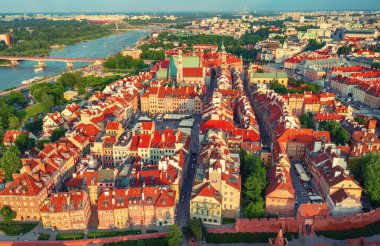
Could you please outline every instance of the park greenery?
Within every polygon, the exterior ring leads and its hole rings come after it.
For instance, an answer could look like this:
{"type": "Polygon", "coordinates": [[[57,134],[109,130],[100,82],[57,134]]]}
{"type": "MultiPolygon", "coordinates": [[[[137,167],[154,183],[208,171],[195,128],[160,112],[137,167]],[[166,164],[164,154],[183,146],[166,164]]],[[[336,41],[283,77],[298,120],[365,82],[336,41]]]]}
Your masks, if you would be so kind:
{"type": "Polygon", "coordinates": [[[166,237],[168,245],[171,246],[179,246],[182,241],[182,233],[178,225],[174,224],[169,227],[169,231],[166,237]]]}
{"type": "Polygon", "coordinates": [[[116,56],[108,58],[104,64],[105,69],[118,69],[136,71],[146,68],[147,66],[142,59],[134,59],[133,57],[126,55],[128,56],[124,56],[120,53],[116,55],[116,56]]]}
{"type": "Polygon", "coordinates": [[[6,224],[10,225],[12,222],[12,220],[16,218],[16,212],[12,210],[10,206],[5,205],[0,209],[0,213],[3,219],[4,224],[6,224]]]}
{"type": "Polygon", "coordinates": [[[143,49],[141,55],[140,54],[140,59],[149,60],[164,60],[165,58],[165,51],[163,50],[157,50],[143,49]]]}
{"type": "Polygon", "coordinates": [[[131,235],[137,235],[141,234],[141,230],[125,230],[121,231],[93,231],[88,233],[87,237],[89,238],[93,238],[110,237],[120,236],[131,235]]]}
{"type": "Polygon", "coordinates": [[[306,47],[305,46],[305,51],[314,51],[320,49],[326,45],[326,42],[320,42],[315,39],[310,39],[306,47]]]}
{"type": "Polygon", "coordinates": [[[22,233],[24,234],[29,232],[34,229],[37,225],[39,223],[35,222],[29,222],[23,223],[13,222],[12,221],[11,226],[7,224],[0,224],[0,231],[2,231],[8,236],[18,236],[22,233]]]}
{"type": "Polygon", "coordinates": [[[84,233],[79,232],[77,233],[61,233],[57,234],[56,239],[57,240],[70,240],[83,239],[84,237],[84,233]]]}
{"type": "Polygon", "coordinates": [[[19,150],[21,154],[28,150],[32,149],[36,144],[35,141],[35,139],[31,138],[24,134],[21,134],[17,136],[15,143],[15,145],[19,150]]]}
{"type": "Polygon", "coordinates": [[[204,228],[201,220],[199,219],[189,219],[187,223],[187,225],[189,229],[190,235],[188,235],[198,240],[203,240],[203,239],[205,235],[205,228],[204,228]]]}
{"type": "Polygon", "coordinates": [[[302,114],[300,118],[300,123],[303,129],[304,128],[309,129],[313,128],[313,114],[311,112],[307,112],[307,113],[302,114]]]}
{"type": "Polygon", "coordinates": [[[380,234],[380,222],[376,222],[363,227],[344,230],[324,231],[315,231],[316,235],[325,237],[337,240],[344,240],[357,238],[366,237],[370,237],[375,235],[380,234]]]}
{"type": "Polygon", "coordinates": [[[362,118],[357,116],[355,117],[354,118],[355,122],[356,122],[361,125],[365,125],[365,120],[362,118]]]}
{"type": "Polygon", "coordinates": [[[371,64],[371,68],[379,69],[380,71],[380,62],[374,62],[371,64]]]}
{"type": "MultiPolygon", "coordinates": [[[[246,46],[249,45],[251,46],[256,44],[257,42],[265,40],[268,36],[270,32],[268,28],[262,28],[255,32],[253,31],[246,32],[240,39],[234,39],[233,37],[227,36],[200,34],[196,35],[188,34],[172,34],[168,32],[163,32],[159,34],[157,43],[145,44],[140,47],[142,50],[162,48],[163,50],[175,48],[174,43],[178,43],[179,46],[186,45],[187,47],[184,51],[190,50],[194,44],[205,43],[216,44],[219,48],[223,43],[225,46],[227,51],[233,54],[238,56],[242,56],[245,61],[254,61],[259,50],[246,46]]],[[[281,42],[281,38],[279,41],[281,42]]]]}
{"type": "Polygon", "coordinates": [[[72,73],[68,72],[70,73],[65,73],[60,76],[55,84],[49,83],[43,83],[35,84],[31,87],[30,91],[35,100],[40,103],[43,107],[45,112],[49,112],[53,107],[57,106],[62,105],[65,101],[63,97],[64,92],[68,90],[74,89],[78,90],[78,93],[81,94],[85,93],[85,87],[89,86],[93,88],[94,91],[101,90],[107,85],[122,77],[120,76],[116,76],[100,77],[88,76],[84,77],[78,72],[72,73]]]}
{"type": "Polygon", "coordinates": [[[356,159],[351,159],[349,162],[349,167],[357,180],[361,181],[362,185],[364,185],[365,192],[371,199],[373,205],[378,206],[380,205],[380,176],[378,175],[380,172],[380,153],[374,153],[370,152],[370,153],[366,155],[356,159]]]}
{"type": "MultiPolygon", "coordinates": [[[[276,80],[274,80],[270,85],[270,89],[281,95],[284,95],[290,93],[302,93],[305,91],[310,91],[315,94],[316,94],[320,92],[322,88],[322,86],[316,83],[312,82],[306,84],[306,86],[302,89],[288,89],[285,85],[281,84],[276,80]]],[[[297,81],[298,84],[296,85],[303,85],[304,81],[300,80],[302,81],[297,81]]]]}
{"type": "Polygon", "coordinates": [[[19,173],[19,171],[22,166],[20,157],[20,153],[19,149],[15,146],[13,146],[8,149],[4,150],[3,153],[2,157],[0,159],[0,167],[4,174],[4,177],[6,181],[12,181],[12,174],[15,173],[19,173]]]}
{"type": "Polygon", "coordinates": [[[339,48],[337,52],[339,55],[346,55],[350,54],[351,50],[351,47],[349,46],[343,46],[339,48]]]}
{"type": "Polygon", "coordinates": [[[265,216],[264,202],[263,197],[265,188],[267,183],[266,176],[267,171],[261,159],[257,155],[251,154],[243,150],[240,151],[241,170],[243,189],[243,205],[246,218],[259,218],[265,216]]]}
{"type": "Polygon", "coordinates": [[[112,33],[108,25],[94,25],[84,21],[77,21],[73,20],[67,21],[55,21],[43,19],[39,20],[19,20],[4,22],[0,22],[0,33],[8,33],[12,29],[13,44],[9,47],[0,46],[0,55],[37,56],[42,56],[49,53],[52,45],[69,45],[84,41],[101,37],[112,33]]]}
{"type": "Polygon", "coordinates": [[[324,121],[326,122],[322,122],[319,127],[319,130],[324,131],[329,131],[331,139],[335,144],[340,145],[338,144],[343,145],[348,144],[350,139],[350,135],[348,131],[343,128],[342,125],[334,121],[324,121]]]}

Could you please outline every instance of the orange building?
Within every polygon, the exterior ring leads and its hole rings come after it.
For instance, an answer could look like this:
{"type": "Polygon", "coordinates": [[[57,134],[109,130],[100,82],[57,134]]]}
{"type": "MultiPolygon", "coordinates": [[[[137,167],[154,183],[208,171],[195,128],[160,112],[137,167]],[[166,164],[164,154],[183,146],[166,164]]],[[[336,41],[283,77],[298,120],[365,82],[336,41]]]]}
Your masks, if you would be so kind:
{"type": "Polygon", "coordinates": [[[124,228],[133,225],[152,225],[152,224],[160,226],[165,225],[170,225],[174,223],[175,211],[175,191],[163,189],[156,187],[142,187],[123,189],[118,189],[110,191],[106,191],[101,194],[98,201],[98,205],[99,229],[106,229],[111,227],[124,228]]]}
{"type": "Polygon", "coordinates": [[[25,173],[20,175],[12,182],[6,186],[4,190],[0,192],[0,207],[7,205],[11,207],[17,214],[15,220],[41,220],[40,209],[48,195],[48,192],[43,181],[38,178],[40,177],[33,177],[25,173]]]}
{"type": "Polygon", "coordinates": [[[292,216],[294,215],[295,203],[295,192],[292,185],[291,177],[288,171],[284,168],[280,166],[272,168],[269,175],[269,184],[266,190],[266,196],[265,209],[266,213],[279,215],[292,216]]]}
{"type": "Polygon", "coordinates": [[[47,200],[45,205],[41,210],[41,216],[44,229],[45,228],[53,228],[57,230],[86,230],[90,218],[91,212],[89,196],[85,191],[81,190],[82,191],[72,191],[61,193],[52,194],[50,200],[47,200]]]}

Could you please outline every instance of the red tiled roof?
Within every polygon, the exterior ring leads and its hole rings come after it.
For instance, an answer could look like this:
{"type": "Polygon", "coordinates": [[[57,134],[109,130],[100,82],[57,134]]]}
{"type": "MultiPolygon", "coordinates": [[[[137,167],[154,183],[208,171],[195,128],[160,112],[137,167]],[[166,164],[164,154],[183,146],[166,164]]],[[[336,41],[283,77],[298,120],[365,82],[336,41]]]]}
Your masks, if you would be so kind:
{"type": "Polygon", "coordinates": [[[52,213],[60,212],[78,210],[84,209],[86,204],[90,201],[89,200],[85,198],[85,191],[81,190],[79,191],[72,191],[52,194],[51,197],[50,201],[41,209],[41,212],[54,212],[52,213]],[[53,208],[53,211],[50,210],[50,208],[53,208]]]}
{"type": "Polygon", "coordinates": [[[120,123],[118,122],[114,122],[110,121],[108,122],[107,122],[106,126],[106,130],[118,130],[120,126],[120,123]]]}
{"type": "Polygon", "coordinates": [[[203,77],[203,68],[201,67],[197,68],[183,68],[183,77],[203,77]]]}

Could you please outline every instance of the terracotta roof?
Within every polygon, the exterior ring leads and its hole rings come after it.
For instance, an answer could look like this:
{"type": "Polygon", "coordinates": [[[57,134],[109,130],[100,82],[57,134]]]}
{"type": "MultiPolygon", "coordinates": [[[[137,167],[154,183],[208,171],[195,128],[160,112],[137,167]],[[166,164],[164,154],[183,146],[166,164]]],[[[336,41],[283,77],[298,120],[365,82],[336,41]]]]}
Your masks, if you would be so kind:
{"type": "Polygon", "coordinates": [[[41,210],[41,212],[50,212],[54,213],[59,212],[72,211],[84,209],[87,203],[89,202],[87,194],[82,190],[78,191],[73,191],[58,193],[53,193],[49,201],[41,210]]]}
{"type": "Polygon", "coordinates": [[[328,205],[325,203],[320,204],[316,203],[311,203],[305,204],[307,203],[301,203],[299,207],[297,212],[297,216],[304,217],[324,216],[329,216],[329,212],[328,205]]]}
{"type": "Polygon", "coordinates": [[[118,130],[120,127],[121,126],[119,122],[114,122],[110,121],[108,122],[107,122],[106,126],[106,130],[118,130]]]}

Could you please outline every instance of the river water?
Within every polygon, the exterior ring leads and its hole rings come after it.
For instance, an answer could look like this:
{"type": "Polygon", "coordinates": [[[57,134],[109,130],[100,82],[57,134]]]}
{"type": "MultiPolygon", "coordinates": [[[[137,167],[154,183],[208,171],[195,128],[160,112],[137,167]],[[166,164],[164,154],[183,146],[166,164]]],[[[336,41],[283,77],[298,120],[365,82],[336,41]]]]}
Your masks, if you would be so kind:
{"type": "MultiPolygon", "coordinates": [[[[148,35],[150,30],[135,30],[124,33],[115,34],[105,37],[68,46],[61,50],[53,51],[49,54],[50,57],[71,58],[105,58],[117,53],[126,47],[133,46],[139,39],[148,35]]],[[[20,85],[22,81],[37,77],[49,76],[58,74],[67,71],[66,64],[67,63],[61,62],[48,61],[43,71],[37,74],[34,71],[37,62],[31,61],[24,61],[14,67],[0,67],[0,90],[1,90],[20,85]]],[[[74,63],[74,68],[76,68],[88,65],[90,63],[74,63]]]]}

